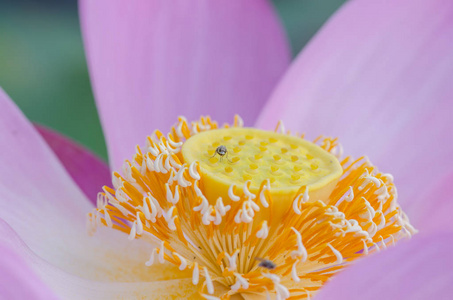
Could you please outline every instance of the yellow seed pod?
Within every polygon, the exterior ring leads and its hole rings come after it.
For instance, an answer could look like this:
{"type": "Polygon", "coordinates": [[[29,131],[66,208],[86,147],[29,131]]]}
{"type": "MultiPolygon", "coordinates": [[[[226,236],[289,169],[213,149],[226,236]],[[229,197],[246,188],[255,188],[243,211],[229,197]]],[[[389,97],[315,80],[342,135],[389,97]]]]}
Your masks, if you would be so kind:
{"type": "Polygon", "coordinates": [[[336,157],[314,144],[298,137],[263,130],[248,128],[226,128],[202,132],[189,138],[182,147],[182,153],[185,161],[189,164],[197,160],[205,182],[203,191],[208,199],[212,202],[221,197],[227,202],[229,201],[228,191],[231,185],[235,185],[238,196],[243,193],[242,188],[247,180],[250,180],[249,190],[253,193],[257,193],[263,181],[269,179],[271,183],[270,195],[277,208],[276,215],[281,215],[289,208],[296,193],[303,187],[308,187],[310,201],[326,200],[334,188],[342,174],[343,170],[336,157]]]}

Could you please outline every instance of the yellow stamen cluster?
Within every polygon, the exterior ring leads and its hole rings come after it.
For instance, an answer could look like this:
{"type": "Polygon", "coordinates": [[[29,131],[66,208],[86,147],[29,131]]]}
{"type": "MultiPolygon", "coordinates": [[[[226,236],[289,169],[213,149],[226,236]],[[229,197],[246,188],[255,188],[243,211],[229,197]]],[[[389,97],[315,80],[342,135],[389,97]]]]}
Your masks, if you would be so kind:
{"type": "Polygon", "coordinates": [[[191,269],[193,283],[199,286],[201,295],[209,299],[229,299],[246,293],[273,294],[280,299],[303,299],[311,296],[332,276],[357,258],[380,249],[415,232],[397,203],[397,196],[392,177],[381,173],[363,157],[354,161],[348,156],[340,162],[335,158],[342,155],[336,139],[319,137],[313,144],[299,136],[242,128],[242,121],[236,116],[233,126],[225,125],[222,130],[208,117],[189,124],[182,116],[167,136],[156,130],[147,140],[146,150],[138,147],[133,160],[125,162],[122,174],[114,173],[113,188],[105,187],[98,197],[98,208],[88,215],[91,233],[100,224],[122,231],[132,239],[147,239],[156,246],[145,265],[168,261],[179,266],[180,270],[191,269]],[[224,146],[228,152],[218,151],[220,146],[224,146]]]}

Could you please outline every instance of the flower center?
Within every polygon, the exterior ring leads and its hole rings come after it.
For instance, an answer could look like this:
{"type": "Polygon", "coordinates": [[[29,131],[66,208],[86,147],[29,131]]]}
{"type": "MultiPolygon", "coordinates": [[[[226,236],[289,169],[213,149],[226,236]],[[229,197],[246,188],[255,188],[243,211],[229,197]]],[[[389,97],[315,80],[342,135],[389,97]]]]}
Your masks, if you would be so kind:
{"type": "Polygon", "coordinates": [[[246,181],[250,182],[248,189],[251,193],[257,193],[263,181],[269,179],[272,188],[270,191],[273,201],[278,202],[282,214],[292,203],[292,197],[303,187],[308,189],[310,198],[314,200],[326,200],[334,188],[343,172],[342,168],[336,157],[315,144],[298,137],[250,128],[227,128],[202,132],[189,138],[182,147],[182,153],[185,161],[189,164],[198,160],[205,183],[203,189],[207,198],[214,201],[220,197],[227,199],[231,198],[230,186],[235,185],[242,187],[246,181]]]}
{"type": "Polygon", "coordinates": [[[319,137],[313,144],[300,137],[241,127],[242,121],[237,116],[231,128],[228,124],[222,129],[208,117],[189,123],[182,116],[167,136],[156,130],[149,138],[145,148],[137,147],[133,160],[126,160],[121,173],[113,172],[113,188],[105,186],[98,196],[97,208],[88,214],[88,229],[91,234],[100,225],[124,232],[130,240],[143,239],[151,242],[155,247],[143,267],[167,261],[177,266],[178,271],[191,270],[192,282],[206,299],[226,300],[242,294],[279,299],[304,299],[310,297],[335,274],[358,258],[386,247],[399,239],[410,236],[416,232],[397,203],[397,195],[392,176],[381,173],[364,156],[356,160],[347,157],[338,162],[336,155],[341,156],[341,147],[335,138],[319,137]]]}

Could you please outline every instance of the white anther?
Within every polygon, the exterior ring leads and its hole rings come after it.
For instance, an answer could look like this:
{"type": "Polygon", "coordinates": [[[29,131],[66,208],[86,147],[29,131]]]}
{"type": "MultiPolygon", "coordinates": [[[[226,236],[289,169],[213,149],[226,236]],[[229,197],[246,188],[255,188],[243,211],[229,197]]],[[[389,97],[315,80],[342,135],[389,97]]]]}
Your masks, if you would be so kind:
{"type": "Polygon", "coordinates": [[[349,192],[347,196],[345,197],[345,201],[347,202],[351,202],[354,198],[354,194],[353,189],[350,185],[349,190],[349,192]]]}
{"type": "MultiPolygon", "coordinates": [[[[368,184],[368,183],[372,182],[378,189],[381,185],[381,183],[379,179],[373,176],[369,175],[367,175],[364,180],[362,184],[358,187],[359,190],[363,190],[368,184]]],[[[368,171],[367,172],[368,174],[368,171]]]]}
{"type": "Polygon", "coordinates": [[[366,212],[359,214],[360,217],[371,221],[375,216],[375,211],[374,209],[368,201],[363,197],[362,198],[362,200],[363,198],[366,209],[366,212]]]}
{"type": "Polygon", "coordinates": [[[235,115],[235,122],[236,120],[235,124],[237,121],[237,127],[243,127],[244,123],[242,118],[238,115],[235,115]]]}
{"type": "Polygon", "coordinates": [[[257,212],[261,209],[260,208],[255,202],[250,199],[249,199],[246,204],[252,209],[257,212]]]}
{"type": "Polygon", "coordinates": [[[195,211],[200,211],[201,214],[204,214],[209,208],[209,203],[207,199],[203,196],[201,196],[202,202],[197,206],[192,209],[195,211]]]}
{"type": "Polygon", "coordinates": [[[169,143],[171,146],[171,147],[175,148],[179,148],[184,144],[181,142],[176,142],[170,138],[170,134],[168,134],[167,137],[167,139],[169,143]]]}
{"type": "Polygon", "coordinates": [[[176,175],[176,180],[177,178],[178,184],[182,187],[187,187],[191,185],[191,182],[186,180],[184,176],[184,172],[186,168],[184,165],[178,170],[178,171],[176,175]]]}
{"type": "Polygon", "coordinates": [[[299,261],[300,260],[296,260],[293,264],[292,266],[291,277],[292,275],[292,280],[295,282],[300,282],[300,279],[297,274],[297,268],[296,268],[299,261]]]}
{"type": "Polygon", "coordinates": [[[371,224],[368,228],[367,231],[370,237],[374,237],[375,233],[376,235],[377,229],[377,225],[373,222],[371,220],[371,224]]]}
{"type": "Polygon", "coordinates": [[[281,280],[279,276],[275,274],[269,273],[262,273],[263,276],[269,279],[275,284],[276,284],[280,283],[280,279],[281,280]]]}
{"type": "Polygon", "coordinates": [[[107,209],[104,208],[104,218],[108,227],[111,228],[113,227],[113,224],[110,216],[107,210],[107,209]]]}
{"type": "Polygon", "coordinates": [[[151,193],[147,193],[148,197],[150,201],[151,207],[151,217],[154,218],[157,216],[157,217],[161,217],[163,215],[163,211],[158,201],[153,197],[151,193]]]}
{"type": "Polygon", "coordinates": [[[151,216],[151,212],[149,208],[148,202],[148,198],[145,196],[144,198],[143,196],[143,201],[142,212],[144,213],[145,217],[147,220],[151,220],[152,219],[151,216]]]}
{"type": "Polygon", "coordinates": [[[165,168],[166,170],[170,170],[172,167],[170,163],[171,155],[167,155],[166,159],[165,160],[165,168]]]}
{"type": "Polygon", "coordinates": [[[157,172],[161,172],[161,164],[162,166],[161,162],[163,154],[162,153],[158,155],[154,161],[154,170],[157,172]]]}
{"type": "Polygon", "coordinates": [[[240,197],[236,195],[235,196],[233,191],[234,189],[234,184],[233,184],[231,185],[230,186],[228,192],[229,197],[231,200],[236,202],[240,200],[240,197]]]}
{"type": "Polygon", "coordinates": [[[332,251],[336,257],[337,260],[336,261],[337,264],[341,264],[343,261],[343,257],[341,253],[336,249],[328,243],[327,245],[332,251]]]}
{"type": "Polygon", "coordinates": [[[175,129],[176,133],[179,138],[184,138],[184,134],[182,132],[182,127],[185,121],[186,123],[186,120],[182,117],[178,117],[179,121],[177,124],[175,129]]]}
{"type": "Polygon", "coordinates": [[[363,249],[365,255],[368,255],[368,247],[366,241],[363,239],[362,241],[364,246],[363,249]]]}
{"type": "Polygon", "coordinates": [[[133,178],[132,174],[132,170],[131,166],[128,162],[124,162],[123,167],[123,173],[126,180],[130,182],[134,183],[137,181],[133,178]]]}
{"type": "Polygon", "coordinates": [[[376,188],[380,188],[381,184],[381,181],[377,178],[373,176],[368,176],[367,179],[368,179],[372,182],[373,182],[376,187],[376,188]]]}
{"type": "Polygon", "coordinates": [[[225,216],[226,212],[228,212],[231,208],[231,206],[230,205],[224,206],[223,202],[221,197],[220,196],[217,200],[216,205],[215,207],[217,211],[218,211],[221,216],[225,216]]]}
{"type": "Polygon", "coordinates": [[[195,122],[192,122],[191,131],[193,134],[197,134],[199,133],[198,126],[196,125],[199,125],[195,122]]]}
{"type": "Polygon", "coordinates": [[[104,209],[108,201],[107,200],[106,196],[103,194],[102,193],[98,193],[97,196],[96,204],[97,208],[102,209],[104,209]]]}
{"type": "Polygon", "coordinates": [[[152,252],[150,258],[146,263],[145,261],[145,265],[148,266],[148,267],[153,265],[154,264],[155,256],[157,253],[157,248],[154,248],[152,252]]]}
{"type": "Polygon", "coordinates": [[[249,223],[253,221],[254,214],[254,210],[252,208],[248,208],[246,205],[246,202],[244,202],[243,205],[241,217],[241,221],[244,223],[249,223]]]}
{"type": "Polygon", "coordinates": [[[179,187],[180,186],[176,185],[174,195],[173,194],[168,184],[168,183],[165,184],[166,192],[166,197],[167,201],[175,205],[177,203],[178,203],[180,196],[179,191],[179,187]]]}
{"type": "Polygon", "coordinates": [[[309,198],[308,189],[308,187],[306,187],[304,193],[297,196],[293,202],[293,209],[296,214],[300,215],[301,213],[301,204],[304,203],[308,202],[309,198]]]}
{"type": "Polygon", "coordinates": [[[161,244],[160,251],[159,249],[159,254],[158,258],[160,263],[164,263],[165,262],[164,257],[165,246],[164,245],[164,241],[162,241],[161,244]]]}
{"type": "Polygon", "coordinates": [[[241,224],[242,213],[242,209],[239,209],[239,210],[235,216],[234,219],[235,223],[239,224],[240,222],[241,224]]]}
{"type": "Polygon", "coordinates": [[[251,199],[255,199],[257,197],[254,194],[249,191],[248,186],[251,182],[252,181],[248,180],[244,183],[243,191],[246,196],[251,199]]]}
{"type": "Polygon", "coordinates": [[[140,218],[139,213],[137,210],[136,217],[136,225],[137,223],[136,233],[140,235],[143,234],[143,225],[140,218]]]}
{"type": "Polygon", "coordinates": [[[150,172],[154,172],[155,170],[154,166],[154,162],[150,157],[146,157],[145,159],[147,167],[150,172]]]}
{"type": "Polygon", "coordinates": [[[142,162],[140,170],[141,175],[145,176],[146,175],[147,167],[146,159],[145,156],[142,160],[142,162]]]}
{"type": "Polygon", "coordinates": [[[379,213],[380,218],[379,219],[378,231],[385,227],[385,215],[381,212],[383,211],[378,211],[375,213],[379,213]]]}
{"type": "Polygon", "coordinates": [[[373,245],[374,245],[376,250],[378,251],[376,252],[380,252],[381,249],[379,247],[377,243],[373,243],[373,245]]]}
{"type": "Polygon", "coordinates": [[[331,152],[335,157],[340,158],[343,156],[344,151],[343,147],[339,142],[332,150],[331,152]]]}
{"type": "Polygon", "coordinates": [[[294,212],[298,215],[301,215],[301,210],[299,208],[299,200],[302,195],[298,195],[293,202],[293,208],[294,212]]]}
{"type": "Polygon", "coordinates": [[[116,202],[110,202],[110,204],[116,208],[125,216],[127,216],[129,213],[130,212],[126,209],[120,204],[116,202]]]}
{"type": "Polygon", "coordinates": [[[171,169],[167,169],[164,164],[164,159],[166,158],[163,156],[168,154],[163,154],[159,155],[160,157],[159,159],[159,156],[156,160],[159,164],[159,168],[160,172],[164,174],[169,173],[167,172],[171,169]]]}
{"type": "Polygon", "coordinates": [[[245,290],[247,290],[249,287],[249,282],[242,276],[238,273],[234,273],[234,274],[236,278],[236,282],[233,286],[232,284],[231,288],[234,292],[235,291],[239,290],[241,288],[245,290]]]}
{"type": "Polygon", "coordinates": [[[206,281],[207,289],[209,294],[213,294],[214,292],[214,286],[209,274],[209,273],[206,267],[204,267],[205,281],[206,281]]]}
{"type": "Polygon", "coordinates": [[[209,225],[211,221],[215,221],[215,216],[214,218],[211,214],[213,208],[211,207],[213,206],[209,206],[209,208],[203,213],[202,211],[203,216],[202,217],[202,223],[205,225],[209,225]]]}
{"type": "Polygon", "coordinates": [[[194,184],[194,189],[197,196],[200,197],[204,196],[202,192],[198,186],[199,185],[199,181],[195,181],[194,184]]]}
{"type": "Polygon", "coordinates": [[[381,234],[380,238],[381,240],[381,244],[383,249],[387,249],[387,245],[386,245],[384,240],[381,234]]]}
{"type": "Polygon", "coordinates": [[[167,148],[163,140],[164,139],[161,139],[158,144],[158,146],[162,153],[167,154],[167,155],[170,154],[169,148],[168,150],[167,148]]]}
{"type": "Polygon", "coordinates": [[[178,169],[182,166],[178,163],[177,163],[173,156],[170,156],[170,160],[171,164],[174,168],[178,169]]]}
{"type": "Polygon", "coordinates": [[[221,300],[221,298],[214,296],[203,294],[201,294],[203,298],[205,298],[207,300],[221,300]]]}
{"type": "Polygon", "coordinates": [[[177,256],[179,258],[180,262],[179,270],[181,270],[181,271],[186,269],[187,265],[187,263],[186,259],[182,257],[182,256],[175,252],[171,253],[175,256],[177,256]]]}
{"type": "Polygon", "coordinates": [[[130,233],[128,237],[129,240],[134,240],[136,236],[136,221],[134,221],[131,228],[130,233]]]}
{"type": "Polygon", "coordinates": [[[276,300],[285,300],[289,298],[290,297],[290,293],[289,291],[284,285],[280,284],[276,284],[275,287],[276,292],[277,296],[276,300]]]}
{"type": "Polygon", "coordinates": [[[381,175],[382,178],[386,178],[390,183],[393,183],[394,179],[393,175],[389,174],[390,173],[386,173],[381,175]]]}
{"type": "Polygon", "coordinates": [[[156,148],[154,144],[153,146],[149,146],[148,148],[148,152],[155,157],[157,157],[160,153],[160,152],[157,147],[156,148]]]}
{"type": "Polygon", "coordinates": [[[228,269],[230,271],[235,271],[237,267],[237,257],[239,253],[239,249],[236,249],[231,256],[229,254],[225,253],[225,257],[227,258],[229,264],[228,269]]]}
{"type": "Polygon", "coordinates": [[[269,179],[265,179],[267,180],[267,182],[263,187],[260,193],[260,199],[261,203],[265,208],[269,207],[269,205],[266,198],[265,193],[266,190],[270,190],[270,183],[269,179]]]}
{"type": "Polygon", "coordinates": [[[122,202],[126,202],[128,201],[128,197],[127,195],[121,187],[120,189],[116,190],[115,195],[117,199],[120,203],[122,202]]]}
{"type": "Polygon", "coordinates": [[[262,224],[261,229],[256,233],[256,237],[258,238],[265,239],[268,237],[269,229],[267,223],[267,221],[263,221],[262,224]]]}
{"type": "Polygon", "coordinates": [[[165,213],[164,211],[164,218],[166,221],[170,230],[174,231],[176,230],[175,219],[178,216],[173,216],[173,212],[176,207],[174,206],[173,206],[165,213]]]}
{"type": "Polygon", "coordinates": [[[192,275],[192,283],[195,285],[197,285],[199,281],[199,269],[198,264],[196,261],[194,264],[192,275]]]}
{"type": "Polygon", "coordinates": [[[112,175],[112,182],[113,186],[115,189],[116,190],[120,188],[121,186],[122,188],[122,179],[119,177],[115,176],[114,172],[112,175]]]}
{"type": "Polygon", "coordinates": [[[220,225],[222,220],[222,216],[217,209],[213,209],[215,210],[214,225],[220,225]]]}
{"type": "Polygon", "coordinates": [[[189,175],[195,180],[200,180],[201,178],[197,170],[197,162],[195,161],[191,163],[189,167],[189,175]]]}
{"type": "Polygon", "coordinates": [[[302,238],[300,232],[298,231],[293,227],[290,228],[295,232],[297,240],[297,245],[298,249],[291,252],[291,257],[294,259],[298,257],[300,257],[302,262],[305,262],[308,256],[308,255],[307,251],[302,242],[302,238]]]}
{"type": "Polygon", "coordinates": [[[392,241],[392,246],[396,245],[395,244],[395,239],[393,235],[390,235],[390,237],[392,241]]]}

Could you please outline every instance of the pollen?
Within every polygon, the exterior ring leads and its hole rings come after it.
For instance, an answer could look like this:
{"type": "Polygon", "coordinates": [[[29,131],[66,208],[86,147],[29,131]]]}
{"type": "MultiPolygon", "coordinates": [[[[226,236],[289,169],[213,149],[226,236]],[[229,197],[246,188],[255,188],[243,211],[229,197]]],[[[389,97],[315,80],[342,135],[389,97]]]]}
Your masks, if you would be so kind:
{"type": "Polygon", "coordinates": [[[123,169],[113,173],[112,188],[105,185],[97,200],[97,208],[88,214],[87,222],[89,233],[93,234],[98,226],[104,226],[123,232],[126,240],[144,239],[154,246],[148,261],[142,263],[144,268],[167,261],[174,264],[178,272],[192,272],[192,282],[199,290],[200,297],[208,299],[231,299],[245,293],[280,299],[309,299],[333,276],[359,258],[384,249],[401,239],[411,237],[416,231],[398,204],[396,188],[391,175],[382,173],[366,158],[342,157],[343,149],[336,138],[320,137],[312,142],[286,131],[280,121],[275,132],[242,127],[243,121],[236,115],[233,124],[226,124],[221,128],[207,116],[190,123],[181,116],[168,134],[156,131],[146,139],[146,148],[137,147],[132,159],[125,161],[123,169]]]}

